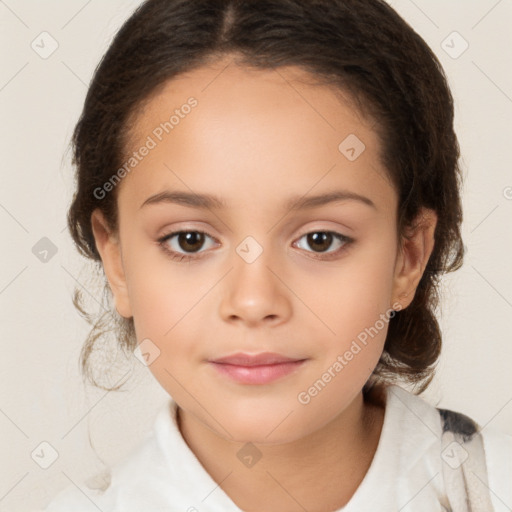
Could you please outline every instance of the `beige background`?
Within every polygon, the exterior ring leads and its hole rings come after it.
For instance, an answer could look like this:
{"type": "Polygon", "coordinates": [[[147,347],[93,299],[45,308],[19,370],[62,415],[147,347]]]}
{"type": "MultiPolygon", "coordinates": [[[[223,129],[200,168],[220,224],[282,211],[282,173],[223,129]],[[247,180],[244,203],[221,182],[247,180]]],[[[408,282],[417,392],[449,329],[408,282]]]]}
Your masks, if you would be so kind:
{"type": "MultiPolygon", "coordinates": [[[[66,146],[79,115],[91,74],[117,29],[139,2],[134,0],[82,0],[52,1],[0,0],[1,65],[0,70],[1,162],[0,217],[3,250],[0,271],[1,341],[2,345],[0,403],[0,511],[25,511],[44,507],[55,493],[72,482],[77,483],[101,469],[101,460],[111,465],[132,448],[151,427],[156,410],[168,396],[141,364],[135,363],[135,373],[124,393],[111,393],[82,386],[77,359],[87,328],[70,301],[74,284],[83,283],[93,298],[99,293],[87,284],[87,273],[67,234],[65,216],[72,192],[72,174],[66,146]],[[48,442],[60,455],[48,469],[42,469],[30,455],[44,442],[48,442]],[[44,237],[50,239],[58,251],[46,264],[37,259],[31,249],[44,237]],[[46,60],[33,50],[30,43],[46,38],[45,49],[50,49],[50,38],[39,34],[46,30],[59,46],[46,60]],[[97,454],[90,447],[88,431],[97,454]]],[[[512,5],[511,0],[392,0],[392,4],[428,42],[443,62],[456,98],[457,121],[466,178],[464,193],[464,235],[468,252],[463,269],[446,279],[442,323],[446,342],[436,378],[426,397],[437,405],[462,411],[488,428],[496,428],[512,434],[512,337],[509,329],[512,318],[512,174],[510,164],[512,105],[511,41],[512,5]],[[452,32],[457,31],[470,46],[459,58],[452,58],[465,42],[452,32]]]]}

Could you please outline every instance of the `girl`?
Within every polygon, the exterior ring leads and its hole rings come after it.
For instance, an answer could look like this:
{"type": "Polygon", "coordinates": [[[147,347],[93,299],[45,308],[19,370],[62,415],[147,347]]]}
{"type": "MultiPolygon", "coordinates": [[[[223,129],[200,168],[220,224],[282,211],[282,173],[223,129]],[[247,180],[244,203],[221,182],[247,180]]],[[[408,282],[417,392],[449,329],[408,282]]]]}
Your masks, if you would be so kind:
{"type": "MultiPolygon", "coordinates": [[[[118,328],[119,344],[146,365],[171,398],[157,416],[153,432],[94,489],[71,486],[54,499],[46,511],[338,511],[474,511],[511,510],[512,438],[480,428],[473,420],[457,412],[436,409],[417,395],[428,386],[441,350],[441,332],[434,314],[439,276],[462,266],[460,175],[451,96],[440,64],[424,41],[382,0],[146,0],[123,26],[95,72],[73,140],[77,187],[67,220],[78,250],[103,266],[118,328]],[[412,385],[414,393],[397,386],[399,382],[412,385]]],[[[99,319],[83,349],[83,370],[89,372],[88,357],[106,322],[99,319]]]]}

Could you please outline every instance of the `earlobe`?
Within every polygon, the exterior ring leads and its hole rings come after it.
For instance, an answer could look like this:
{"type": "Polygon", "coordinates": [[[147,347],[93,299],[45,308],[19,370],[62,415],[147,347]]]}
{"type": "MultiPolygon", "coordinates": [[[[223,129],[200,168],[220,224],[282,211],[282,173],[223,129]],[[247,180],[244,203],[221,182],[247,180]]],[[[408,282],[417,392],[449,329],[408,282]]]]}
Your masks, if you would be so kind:
{"type": "Polygon", "coordinates": [[[394,301],[392,307],[397,310],[396,305],[400,304],[400,309],[404,309],[410,305],[414,298],[415,292],[424,272],[431,254],[434,248],[434,240],[435,228],[437,224],[437,214],[432,209],[422,208],[413,225],[409,227],[405,237],[403,238],[396,261],[394,280],[393,295],[394,301]]]}
{"type": "Polygon", "coordinates": [[[125,273],[122,259],[120,242],[116,234],[111,231],[101,210],[96,208],[91,215],[91,225],[97,249],[101,257],[103,266],[110,288],[112,292],[117,312],[123,317],[128,318],[132,316],[127,287],[125,273]]]}

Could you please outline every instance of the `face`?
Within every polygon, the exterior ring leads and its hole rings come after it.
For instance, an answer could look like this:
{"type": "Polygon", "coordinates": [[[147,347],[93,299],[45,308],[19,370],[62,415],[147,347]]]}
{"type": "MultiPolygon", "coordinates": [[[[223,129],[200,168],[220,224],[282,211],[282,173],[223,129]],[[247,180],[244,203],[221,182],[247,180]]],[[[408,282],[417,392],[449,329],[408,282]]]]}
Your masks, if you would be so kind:
{"type": "Polygon", "coordinates": [[[406,306],[395,299],[419,282],[421,261],[417,265],[399,250],[396,228],[397,195],[380,160],[380,142],[371,122],[352,108],[339,94],[324,86],[308,84],[298,69],[288,68],[277,71],[255,71],[224,63],[195,71],[169,82],[146,106],[135,122],[128,152],[137,151],[136,162],[118,186],[119,238],[101,234],[102,218],[98,211],[92,216],[95,235],[119,314],[134,318],[137,339],[151,352],[149,369],[184,412],[224,438],[243,442],[278,443],[295,440],[323,427],[350,406],[373,371],[382,352],[391,310],[406,306]],[[228,367],[210,362],[239,352],[251,354],[274,353],[303,362],[279,367],[289,371],[270,381],[267,370],[254,371],[234,368],[242,381],[221,370],[228,367]],[[184,194],[214,195],[219,201],[194,205],[184,194]],[[329,201],[311,198],[338,193],[338,199],[329,201]],[[183,194],[173,201],[170,194],[183,194]]]}

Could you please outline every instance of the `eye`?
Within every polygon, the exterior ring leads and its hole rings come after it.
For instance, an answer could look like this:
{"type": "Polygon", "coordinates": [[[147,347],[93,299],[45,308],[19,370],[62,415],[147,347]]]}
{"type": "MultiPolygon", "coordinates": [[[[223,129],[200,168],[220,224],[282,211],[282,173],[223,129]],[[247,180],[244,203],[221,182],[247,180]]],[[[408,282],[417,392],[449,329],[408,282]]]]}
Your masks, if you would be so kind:
{"type": "Polygon", "coordinates": [[[214,239],[204,232],[196,230],[191,230],[187,231],[177,231],[168,234],[158,240],[163,250],[173,258],[180,261],[185,260],[196,259],[201,256],[194,256],[204,244],[206,238],[214,239]]]}
{"type": "MultiPolygon", "coordinates": [[[[205,251],[200,251],[207,239],[216,240],[205,232],[196,230],[183,230],[170,233],[157,240],[163,251],[174,260],[181,261],[188,261],[194,259],[199,259],[205,251]]],[[[314,250],[306,252],[313,252],[313,257],[319,259],[327,259],[335,257],[345,250],[348,245],[355,240],[339,233],[331,231],[314,231],[305,234],[295,243],[299,248],[304,249],[300,245],[300,240],[305,239],[306,243],[314,250]],[[338,247],[335,250],[327,251],[333,244],[333,242],[337,242],[338,247]],[[322,256],[325,252],[328,256],[322,256]]]]}
{"type": "MultiPolygon", "coordinates": [[[[330,257],[338,255],[342,251],[344,250],[347,245],[353,242],[353,239],[339,233],[328,231],[313,231],[302,236],[299,240],[305,239],[307,245],[314,249],[313,253],[320,254],[327,253],[330,257]],[[329,252],[328,249],[332,246],[333,242],[337,242],[338,248],[329,252]]],[[[313,256],[316,258],[320,258],[324,259],[326,257],[320,256],[313,256]]],[[[301,248],[299,243],[296,244],[301,248]]]]}

